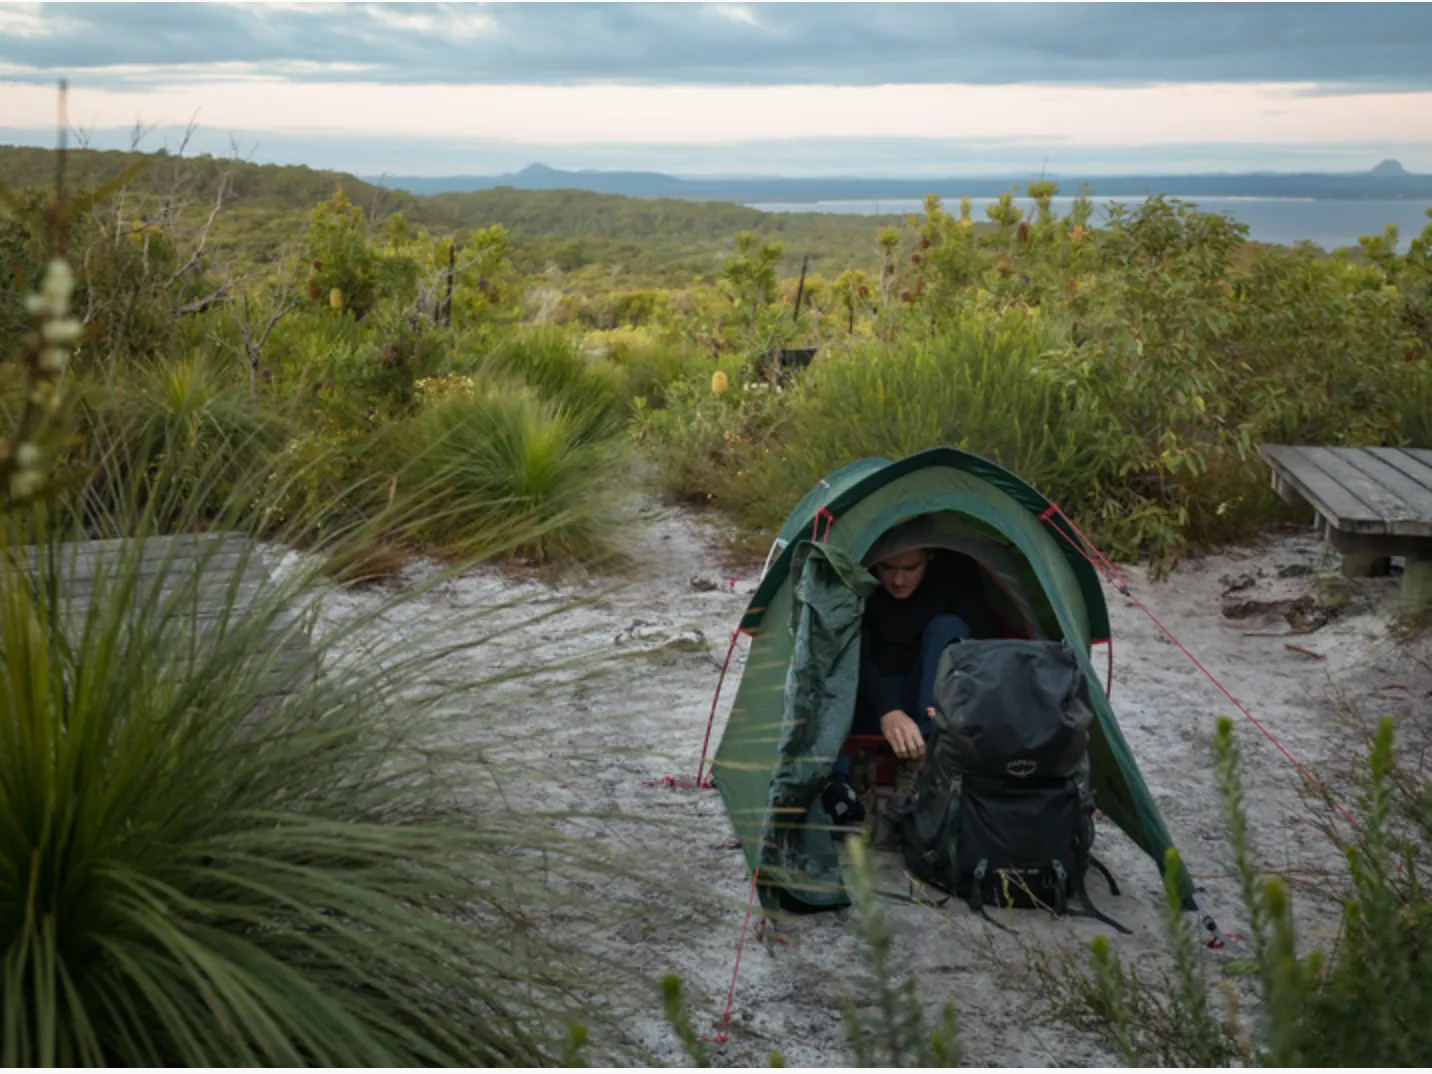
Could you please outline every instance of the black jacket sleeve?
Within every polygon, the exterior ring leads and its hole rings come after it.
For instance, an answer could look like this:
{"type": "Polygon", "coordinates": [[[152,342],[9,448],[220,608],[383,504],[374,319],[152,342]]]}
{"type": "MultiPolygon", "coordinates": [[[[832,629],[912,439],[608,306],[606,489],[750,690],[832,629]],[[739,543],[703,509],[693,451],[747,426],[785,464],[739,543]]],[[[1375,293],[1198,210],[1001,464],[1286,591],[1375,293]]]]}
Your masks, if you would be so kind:
{"type": "Polygon", "coordinates": [[[860,669],[857,704],[867,710],[872,710],[879,716],[901,708],[901,702],[896,691],[885,682],[873,657],[873,641],[869,624],[862,624],[860,669]]]}
{"type": "Polygon", "coordinates": [[[949,573],[946,580],[946,611],[960,616],[970,629],[973,638],[979,639],[991,637],[992,616],[985,586],[984,569],[974,560],[967,556],[961,555],[953,558],[948,567],[949,573]]]}

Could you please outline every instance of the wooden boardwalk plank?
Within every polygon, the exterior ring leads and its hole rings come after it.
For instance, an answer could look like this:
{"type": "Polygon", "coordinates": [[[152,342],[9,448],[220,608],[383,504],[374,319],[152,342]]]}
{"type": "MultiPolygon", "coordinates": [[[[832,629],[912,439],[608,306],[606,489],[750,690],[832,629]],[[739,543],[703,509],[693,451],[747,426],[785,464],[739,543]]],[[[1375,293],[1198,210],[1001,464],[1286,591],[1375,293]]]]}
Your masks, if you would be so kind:
{"type": "MultiPolygon", "coordinates": [[[[16,547],[0,551],[32,586],[46,576],[58,576],[60,605],[57,610],[64,630],[78,643],[96,596],[127,619],[139,617],[179,643],[207,645],[215,641],[214,630],[240,628],[247,610],[256,603],[292,597],[274,576],[282,558],[241,533],[219,533],[66,543],[46,548],[16,547]],[[127,596],[120,593],[128,581],[137,583],[127,596]],[[149,604],[157,598],[157,610],[149,604]]],[[[263,675],[270,701],[275,703],[316,671],[305,614],[292,606],[281,610],[265,628],[266,643],[253,657],[272,662],[263,675]]],[[[267,617],[272,609],[265,608],[257,613],[267,617]]]]}
{"type": "Polygon", "coordinates": [[[1284,445],[1269,445],[1261,448],[1260,452],[1273,469],[1275,485],[1282,495],[1285,486],[1290,486],[1308,502],[1310,506],[1337,528],[1362,533],[1383,533],[1384,529],[1374,509],[1306,459],[1304,448],[1284,445]]]}
{"type": "MultiPolygon", "coordinates": [[[[1344,450],[1340,457],[1402,501],[1412,518],[1418,520],[1432,520],[1432,486],[1423,484],[1405,471],[1370,450],[1344,450]]],[[[1432,470],[1428,470],[1429,480],[1432,480],[1432,470]]],[[[1409,467],[1418,467],[1417,463],[1411,462],[1409,467]]]]}
{"type": "Polygon", "coordinates": [[[1289,501],[1307,503],[1322,517],[1320,527],[1326,539],[1347,557],[1345,564],[1397,555],[1406,556],[1399,606],[1400,614],[1415,621],[1432,609],[1432,449],[1332,448],[1317,446],[1264,445],[1258,450],[1271,469],[1274,487],[1289,501]]]}
{"type": "Polygon", "coordinates": [[[1425,462],[1421,460],[1408,449],[1384,448],[1368,448],[1369,454],[1396,470],[1432,494],[1432,460],[1425,462]]]}
{"type": "Polygon", "coordinates": [[[1432,468],[1432,449],[1427,449],[1405,448],[1404,451],[1427,467],[1432,468]]]}
{"type": "Polygon", "coordinates": [[[1398,536],[1432,536],[1432,512],[1426,512],[1411,504],[1397,491],[1388,487],[1384,480],[1390,478],[1383,466],[1359,449],[1336,449],[1321,447],[1308,447],[1303,456],[1376,512],[1371,520],[1381,522],[1385,533],[1398,536]],[[1369,473],[1368,469],[1376,464],[1378,473],[1369,473]]]}

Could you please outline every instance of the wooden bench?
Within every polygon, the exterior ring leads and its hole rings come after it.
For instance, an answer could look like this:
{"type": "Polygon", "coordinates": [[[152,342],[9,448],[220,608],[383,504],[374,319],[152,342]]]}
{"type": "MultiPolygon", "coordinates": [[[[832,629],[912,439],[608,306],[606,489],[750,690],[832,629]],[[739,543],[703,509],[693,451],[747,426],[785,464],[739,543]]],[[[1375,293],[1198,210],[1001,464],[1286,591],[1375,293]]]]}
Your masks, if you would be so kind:
{"type": "Polygon", "coordinates": [[[1266,445],[1259,452],[1270,467],[1273,487],[1288,504],[1313,508],[1321,534],[1343,557],[1343,571],[1350,576],[1386,574],[1391,556],[1405,556],[1406,566],[1402,583],[1400,609],[1404,615],[1420,617],[1432,608],[1432,450],[1390,448],[1336,448],[1312,446],[1266,445]]]}
{"type": "MultiPolygon", "coordinates": [[[[242,533],[220,532],[203,534],[150,537],[139,543],[132,539],[67,542],[51,547],[14,549],[13,560],[33,585],[52,577],[58,578],[58,607],[67,635],[76,642],[84,628],[98,585],[103,593],[112,582],[134,576],[134,591],[124,599],[127,610],[139,615],[158,606],[180,644],[196,644],[209,631],[225,623],[237,624],[255,600],[272,599],[278,588],[273,554],[242,533]],[[42,556],[54,564],[42,567],[42,556]]],[[[263,671],[261,710],[266,711],[316,671],[307,627],[293,609],[285,609],[269,626],[274,648],[263,671]]]]}

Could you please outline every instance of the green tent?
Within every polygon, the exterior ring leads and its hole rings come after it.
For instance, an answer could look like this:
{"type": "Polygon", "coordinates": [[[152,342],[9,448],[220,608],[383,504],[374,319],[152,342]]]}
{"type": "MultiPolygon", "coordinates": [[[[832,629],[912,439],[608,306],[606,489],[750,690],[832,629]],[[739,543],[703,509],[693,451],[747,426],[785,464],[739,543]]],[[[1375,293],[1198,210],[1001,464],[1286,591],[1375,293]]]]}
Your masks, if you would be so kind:
{"type": "MultiPolygon", "coordinates": [[[[859,669],[859,634],[865,598],[877,583],[861,565],[916,545],[944,547],[973,556],[984,567],[989,599],[997,615],[1025,636],[1069,640],[1085,669],[1087,702],[1098,716],[1090,747],[1091,776],[1098,807],[1162,867],[1170,839],[1088,658],[1092,644],[1109,640],[1109,619],[1098,576],[1049,501],[1015,475],[971,453],[938,447],[895,462],[866,458],[831,475],[799,503],[775,542],[773,556],[740,624],[752,640],[738,692],[711,771],[752,871],[758,868],[762,905],[806,911],[848,905],[835,846],[818,795],[851,728],[859,669]]],[[[1185,873],[1180,877],[1189,909],[1194,909],[1191,883],[1185,873]]]]}

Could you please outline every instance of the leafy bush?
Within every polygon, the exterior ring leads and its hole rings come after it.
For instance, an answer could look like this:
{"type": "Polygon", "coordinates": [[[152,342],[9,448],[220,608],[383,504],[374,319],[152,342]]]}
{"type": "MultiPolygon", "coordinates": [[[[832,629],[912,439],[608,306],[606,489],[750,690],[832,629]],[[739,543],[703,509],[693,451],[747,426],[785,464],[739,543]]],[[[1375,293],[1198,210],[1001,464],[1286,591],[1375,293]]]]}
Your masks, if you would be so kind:
{"type": "Polygon", "coordinates": [[[717,504],[739,514],[751,494],[753,469],[768,460],[768,451],[777,439],[776,430],[784,414],[783,398],[764,384],[744,384],[738,381],[740,361],[735,359],[703,377],[678,380],[668,388],[664,409],[638,405],[631,424],[635,438],[645,446],[658,465],[658,479],[669,494],[686,501],[717,504]],[[713,389],[713,378],[725,387],[720,392],[713,389]]]}
{"type": "Polygon", "coordinates": [[[688,346],[659,338],[647,329],[623,327],[609,331],[587,333],[583,341],[588,353],[599,356],[625,373],[625,392],[631,400],[642,399],[648,406],[660,408],[667,404],[667,389],[674,381],[694,373],[714,371],[715,365],[710,359],[695,354],[688,346]]]}
{"type": "Polygon", "coordinates": [[[1041,374],[1041,356],[1052,343],[1051,334],[1034,320],[1012,313],[997,321],[968,320],[932,340],[895,346],[874,343],[833,350],[819,358],[791,398],[789,422],[777,465],[763,468],[753,477],[760,490],[755,499],[766,506],[758,523],[779,528],[786,508],[833,470],[868,455],[896,458],[945,444],[974,452],[1006,466],[1054,496],[1077,496],[1097,478],[1101,461],[1088,442],[1085,415],[1071,406],[1067,392],[1041,374]]]}

